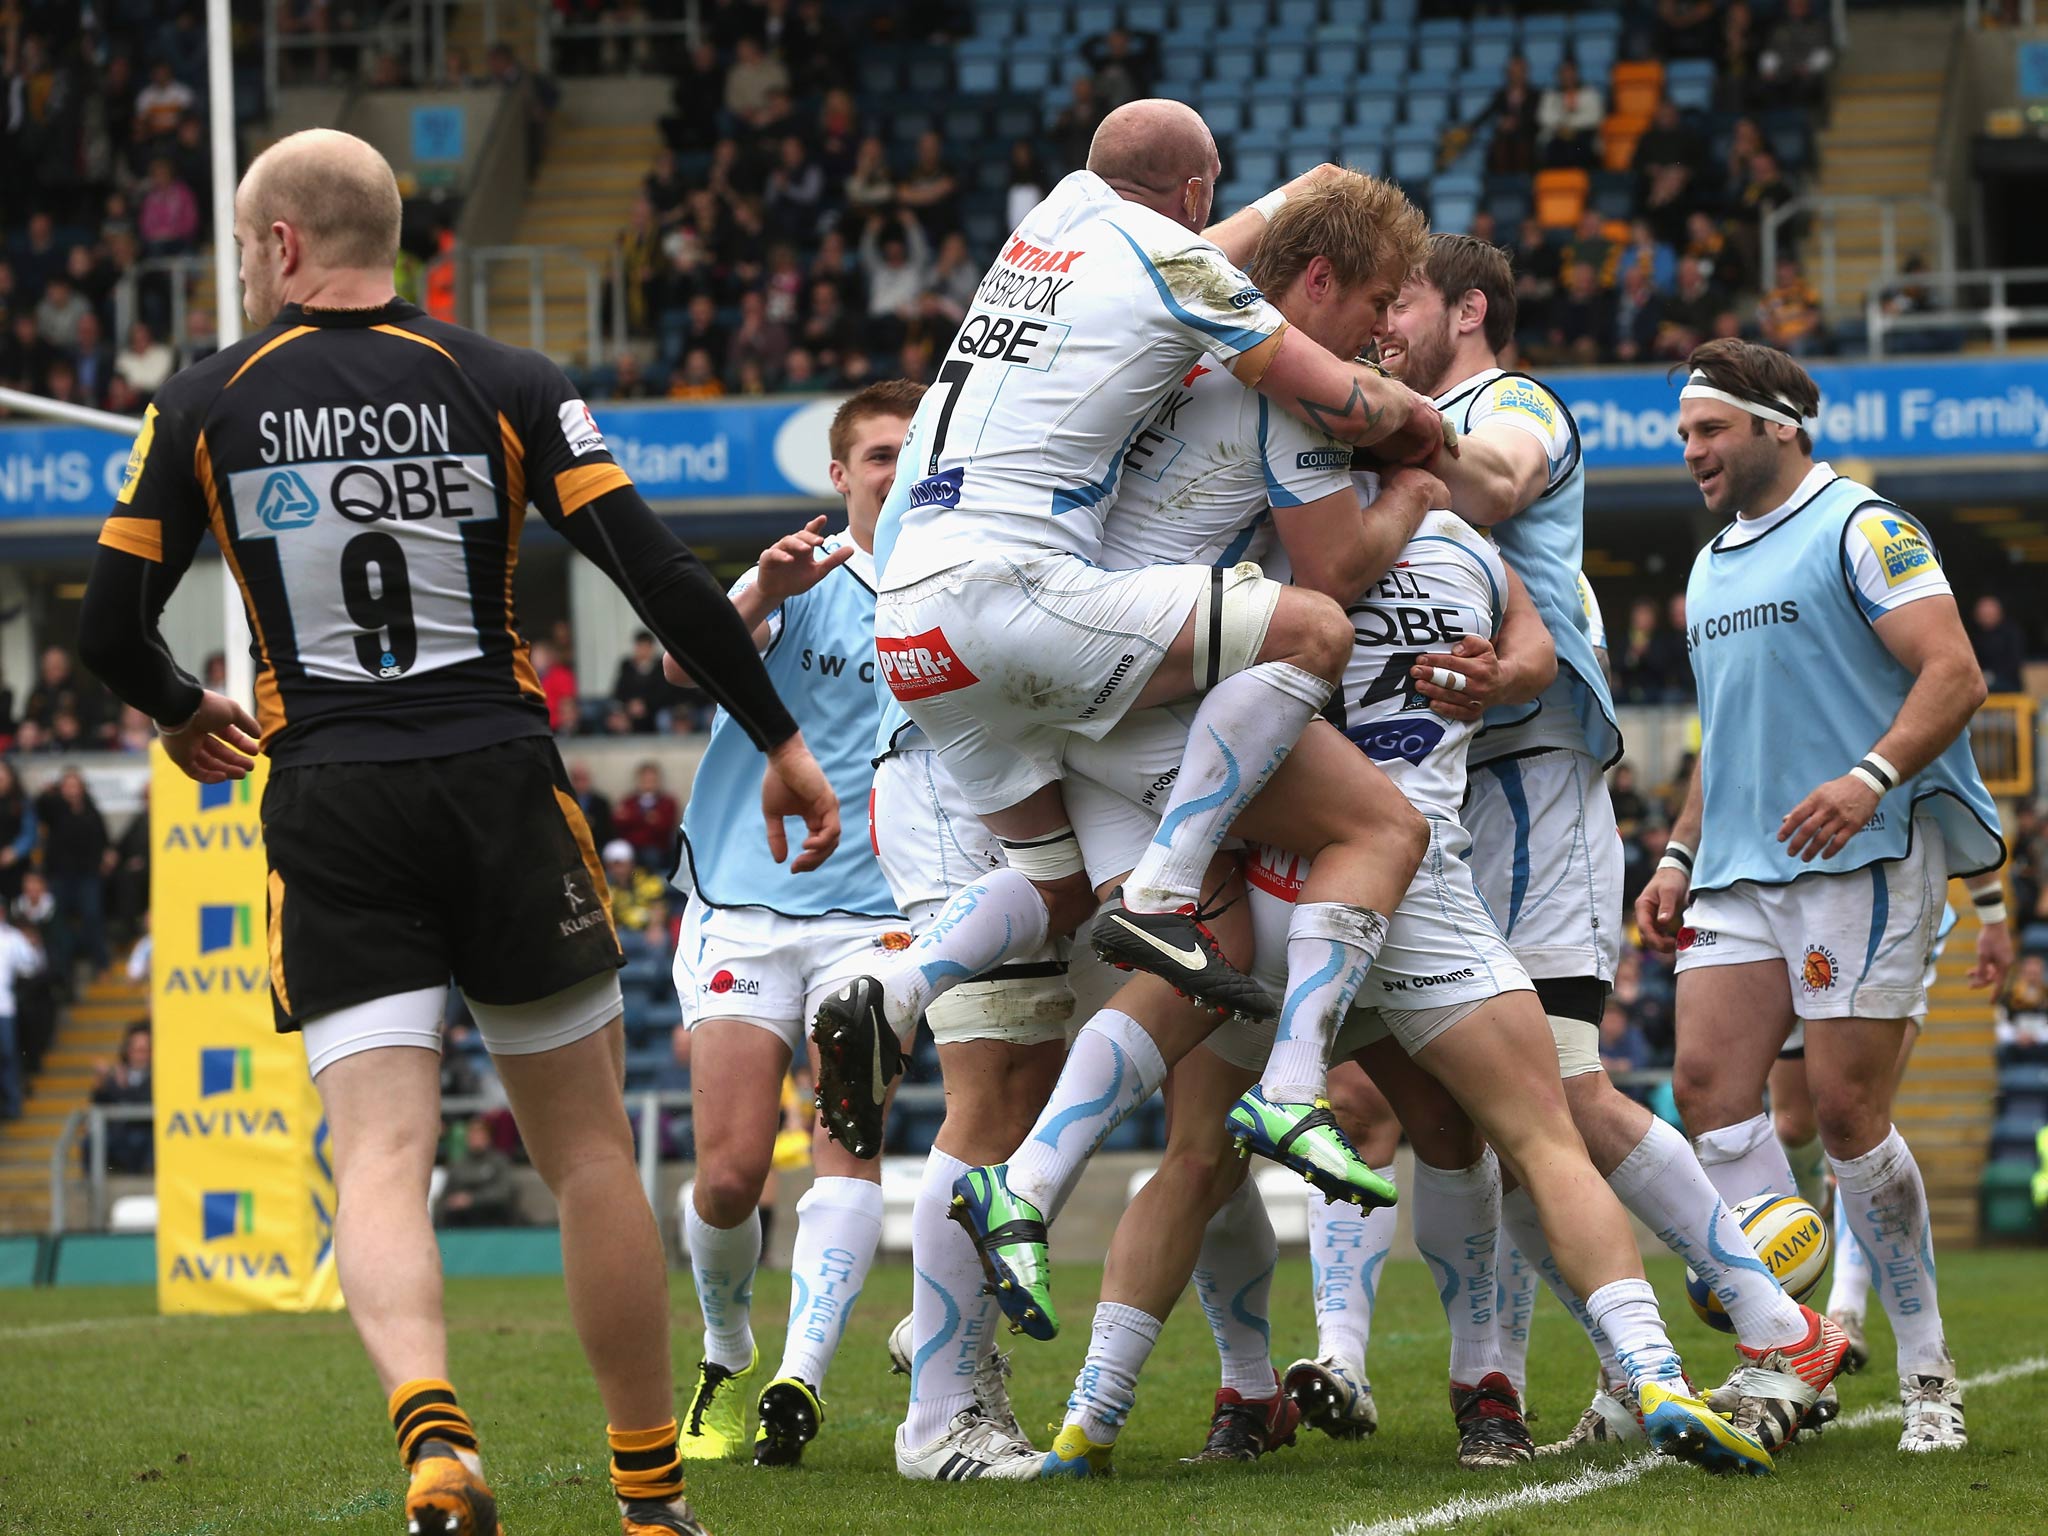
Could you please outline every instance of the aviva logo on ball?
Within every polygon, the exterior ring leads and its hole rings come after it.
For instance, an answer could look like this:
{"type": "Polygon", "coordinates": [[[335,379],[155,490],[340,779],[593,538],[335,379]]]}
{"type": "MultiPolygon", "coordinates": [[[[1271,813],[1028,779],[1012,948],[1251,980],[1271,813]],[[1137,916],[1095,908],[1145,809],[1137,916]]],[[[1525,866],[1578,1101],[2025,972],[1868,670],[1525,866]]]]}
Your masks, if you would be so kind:
{"type": "MultiPolygon", "coordinates": [[[[1726,1268],[1752,1266],[1761,1262],[1795,1301],[1804,1301],[1821,1284],[1830,1263],[1832,1238],[1828,1224],[1810,1203],[1799,1197],[1767,1193],[1739,1203],[1732,1211],[1755,1255],[1714,1254],[1726,1268]]],[[[1723,1300],[1694,1270],[1687,1268],[1686,1293],[1694,1312],[1711,1326],[1726,1333],[1734,1330],[1723,1300]]]]}

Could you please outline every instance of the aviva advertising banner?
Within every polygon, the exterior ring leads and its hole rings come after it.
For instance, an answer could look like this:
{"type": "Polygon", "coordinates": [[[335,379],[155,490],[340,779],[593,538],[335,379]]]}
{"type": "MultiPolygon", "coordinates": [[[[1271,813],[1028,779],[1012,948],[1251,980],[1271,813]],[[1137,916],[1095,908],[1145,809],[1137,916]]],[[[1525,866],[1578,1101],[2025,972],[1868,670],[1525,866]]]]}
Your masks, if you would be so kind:
{"type": "Polygon", "coordinates": [[[154,746],[151,787],[154,1082],[159,1306],[164,1313],[332,1310],[342,1303],[331,1250],[334,1195],[324,1122],[299,1037],[274,1032],[269,994],[264,861],[258,812],[268,759],[245,781],[212,786],[196,785],[154,746]]]}

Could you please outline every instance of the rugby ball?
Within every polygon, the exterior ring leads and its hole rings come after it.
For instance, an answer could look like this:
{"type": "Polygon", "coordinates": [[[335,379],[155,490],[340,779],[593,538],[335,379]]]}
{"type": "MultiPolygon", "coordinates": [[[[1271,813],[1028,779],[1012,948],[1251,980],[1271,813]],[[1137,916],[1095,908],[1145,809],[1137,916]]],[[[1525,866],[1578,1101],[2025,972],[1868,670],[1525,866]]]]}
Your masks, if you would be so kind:
{"type": "MultiPolygon", "coordinates": [[[[1756,1253],[1795,1301],[1804,1301],[1820,1285],[1831,1257],[1831,1232],[1828,1224],[1809,1202],[1801,1198],[1767,1193],[1739,1203],[1732,1212],[1756,1253]]],[[[1688,1267],[1685,1288],[1693,1311],[1705,1322],[1724,1333],[1734,1330],[1720,1298],[1688,1267]]]]}

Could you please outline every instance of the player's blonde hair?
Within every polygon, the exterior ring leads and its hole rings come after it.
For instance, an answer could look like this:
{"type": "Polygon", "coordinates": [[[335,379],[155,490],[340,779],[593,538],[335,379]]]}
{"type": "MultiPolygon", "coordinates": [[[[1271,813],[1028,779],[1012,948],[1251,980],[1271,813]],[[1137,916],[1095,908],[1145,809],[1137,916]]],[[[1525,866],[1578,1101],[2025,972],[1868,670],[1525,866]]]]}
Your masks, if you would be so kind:
{"type": "Polygon", "coordinates": [[[1285,290],[1319,254],[1329,260],[1338,283],[1348,287],[1380,278],[1399,286],[1424,257],[1429,233],[1425,217],[1394,183],[1357,172],[1349,172],[1291,195],[1271,218],[1248,271],[1256,285],[1270,296],[1285,290]]]}
{"type": "Polygon", "coordinates": [[[897,416],[907,419],[915,414],[927,387],[912,380],[896,379],[871,384],[848,399],[837,410],[830,425],[828,438],[831,457],[844,464],[852,450],[855,431],[864,421],[879,416],[897,416]]]}

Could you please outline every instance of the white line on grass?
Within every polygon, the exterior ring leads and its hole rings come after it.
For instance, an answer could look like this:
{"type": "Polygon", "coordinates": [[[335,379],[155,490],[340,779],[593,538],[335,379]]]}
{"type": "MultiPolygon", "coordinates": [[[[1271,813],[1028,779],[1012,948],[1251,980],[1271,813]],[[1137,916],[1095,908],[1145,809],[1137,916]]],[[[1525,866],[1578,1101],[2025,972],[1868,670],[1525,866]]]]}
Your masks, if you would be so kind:
{"type": "MultiPolygon", "coordinates": [[[[1560,1480],[1528,1485],[1501,1494],[1479,1497],[1460,1495],[1424,1511],[1367,1524],[1359,1523],[1336,1528],[1333,1536],[1412,1536],[1416,1533],[1446,1528],[1476,1517],[1564,1503],[1639,1481],[1643,1476],[1680,1463],[1653,1453],[1644,1453],[1611,1467],[1589,1467],[1560,1480]]],[[[2026,1358],[1966,1379],[1962,1383],[1966,1390],[1984,1388],[2048,1371],[2048,1356],[2026,1358]]],[[[1902,1410],[1896,1402],[1869,1406],[1839,1420],[1828,1433],[1859,1429],[1900,1418],[1902,1410]]]]}

